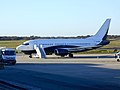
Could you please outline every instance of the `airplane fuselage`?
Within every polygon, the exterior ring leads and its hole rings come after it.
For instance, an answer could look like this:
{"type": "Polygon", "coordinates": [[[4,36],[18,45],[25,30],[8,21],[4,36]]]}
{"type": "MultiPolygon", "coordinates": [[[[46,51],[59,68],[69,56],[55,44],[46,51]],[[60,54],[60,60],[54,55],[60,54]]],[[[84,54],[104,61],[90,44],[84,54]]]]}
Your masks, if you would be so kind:
{"type": "Polygon", "coordinates": [[[25,43],[17,47],[19,51],[19,49],[21,50],[22,48],[22,52],[26,53],[24,54],[29,54],[36,53],[35,49],[34,48],[34,44],[39,45],[37,46],[42,45],[43,45],[43,47],[47,55],[49,55],[55,52],[56,49],[66,49],[70,51],[71,52],[80,52],[89,50],[97,48],[102,46],[108,44],[108,42],[103,44],[99,44],[102,42],[93,40],[81,39],[37,39],[35,40],[31,40],[24,42],[25,43]],[[92,46],[92,48],[86,48],[86,49],[83,47],[89,47],[92,46]]]}
{"type": "Polygon", "coordinates": [[[34,53],[38,53],[36,54],[41,58],[46,58],[46,55],[50,54],[55,53],[55,55],[65,56],[68,55],[71,57],[73,57],[73,52],[79,52],[95,49],[102,46],[109,44],[109,42],[110,41],[106,40],[109,28],[110,22],[111,19],[106,19],[106,20],[97,33],[93,36],[83,39],[39,39],[31,40],[24,42],[21,46],[20,44],[17,48],[17,50],[19,50],[25,53],[26,54],[32,55],[30,54],[34,53]]]}

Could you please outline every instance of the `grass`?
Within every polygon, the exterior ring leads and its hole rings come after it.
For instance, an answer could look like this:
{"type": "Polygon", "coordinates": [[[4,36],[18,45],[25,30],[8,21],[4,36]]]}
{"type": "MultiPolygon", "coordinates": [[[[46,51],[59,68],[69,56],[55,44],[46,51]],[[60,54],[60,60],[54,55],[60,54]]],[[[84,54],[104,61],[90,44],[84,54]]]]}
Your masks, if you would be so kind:
{"type": "Polygon", "coordinates": [[[103,47],[105,48],[109,48],[120,47],[120,40],[113,40],[109,42],[111,43],[103,47]]]}
{"type": "MultiPolygon", "coordinates": [[[[11,48],[15,49],[18,45],[22,44],[25,40],[10,40],[12,41],[9,40],[5,41],[7,40],[3,41],[0,41],[0,47],[4,47],[11,48]]],[[[120,49],[120,40],[115,40],[117,41],[111,41],[110,44],[103,47],[101,48],[112,48],[119,47],[120,49]]],[[[80,52],[83,53],[113,53],[113,50],[108,50],[110,49],[106,50],[100,50],[96,49],[98,50],[93,50],[85,52],[80,52]]]]}
{"type": "Polygon", "coordinates": [[[18,45],[22,44],[25,40],[10,40],[12,41],[8,40],[10,41],[6,40],[8,41],[4,40],[6,41],[0,41],[0,47],[12,48],[15,49],[18,45]]]}
{"type": "MultiPolygon", "coordinates": [[[[103,51],[102,49],[100,50],[98,49],[94,50],[96,49],[92,50],[85,52],[80,52],[81,54],[92,53],[99,53],[103,54],[108,53],[115,53],[113,48],[119,48],[120,48],[120,40],[112,40],[111,39],[110,44],[107,45],[100,48],[103,48],[103,51]],[[111,50],[109,49],[105,50],[104,48],[112,48],[111,50]]],[[[119,49],[119,51],[120,51],[120,50],[119,49]]]]}

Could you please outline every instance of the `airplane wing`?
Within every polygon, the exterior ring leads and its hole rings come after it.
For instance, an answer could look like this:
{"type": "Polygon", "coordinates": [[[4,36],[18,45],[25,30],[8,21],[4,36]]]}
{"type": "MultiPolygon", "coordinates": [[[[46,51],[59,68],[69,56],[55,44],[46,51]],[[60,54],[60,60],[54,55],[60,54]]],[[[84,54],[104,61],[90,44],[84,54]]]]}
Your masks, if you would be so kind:
{"type": "Polygon", "coordinates": [[[88,50],[92,50],[90,49],[101,47],[99,46],[82,46],[80,47],[67,49],[69,52],[75,52],[75,51],[79,52],[88,50]]]}
{"type": "Polygon", "coordinates": [[[94,48],[95,49],[101,46],[99,45],[95,46],[84,46],[73,48],[61,48],[59,49],[69,50],[67,51],[71,53],[74,52],[78,52],[90,50],[94,48]]]}

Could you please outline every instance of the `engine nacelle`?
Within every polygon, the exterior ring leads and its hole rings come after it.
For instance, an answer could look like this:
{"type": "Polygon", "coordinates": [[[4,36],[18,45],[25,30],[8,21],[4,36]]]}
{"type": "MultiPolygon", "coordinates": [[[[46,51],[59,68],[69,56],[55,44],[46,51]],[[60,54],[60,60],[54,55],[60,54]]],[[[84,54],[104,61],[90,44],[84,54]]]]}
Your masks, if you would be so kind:
{"type": "Polygon", "coordinates": [[[55,52],[55,55],[65,56],[68,55],[68,50],[64,49],[55,49],[54,54],[55,52]]]}

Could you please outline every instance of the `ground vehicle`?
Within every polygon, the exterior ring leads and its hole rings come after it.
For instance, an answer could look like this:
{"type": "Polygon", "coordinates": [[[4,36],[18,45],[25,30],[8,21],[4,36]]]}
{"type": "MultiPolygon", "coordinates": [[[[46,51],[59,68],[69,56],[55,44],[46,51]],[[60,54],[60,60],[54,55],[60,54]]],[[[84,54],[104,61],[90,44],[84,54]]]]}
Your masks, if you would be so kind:
{"type": "Polygon", "coordinates": [[[115,53],[115,57],[119,63],[120,61],[120,52],[116,52],[118,53],[115,53]]]}
{"type": "Polygon", "coordinates": [[[16,63],[16,53],[14,49],[8,48],[1,48],[0,51],[0,57],[2,58],[2,62],[6,64],[10,64],[15,65],[16,63]]]}

